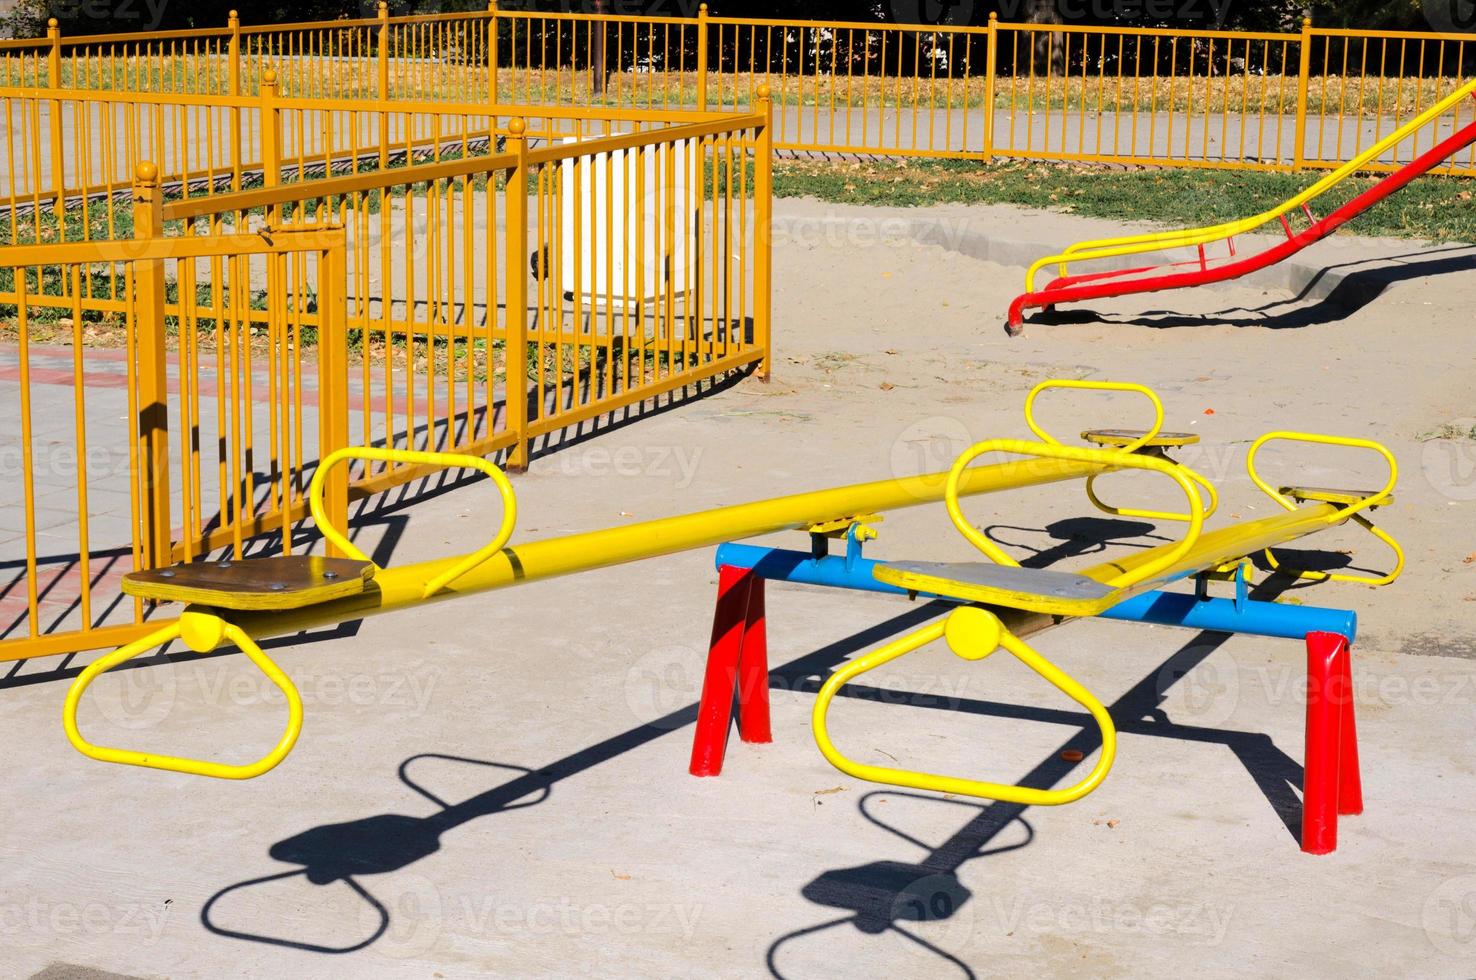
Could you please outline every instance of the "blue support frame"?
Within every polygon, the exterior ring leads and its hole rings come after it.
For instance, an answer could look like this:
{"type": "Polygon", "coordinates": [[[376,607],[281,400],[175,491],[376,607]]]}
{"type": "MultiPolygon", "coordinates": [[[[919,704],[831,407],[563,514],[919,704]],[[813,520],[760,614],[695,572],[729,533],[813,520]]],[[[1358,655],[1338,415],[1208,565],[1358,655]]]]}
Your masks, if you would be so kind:
{"type": "MultiPolygon", "coordinates": [[[[1102,618],[1212,631],[1301,640],[1314,631],[1346,636],[1351,644],[1356,637],[1357,617],[1354,611],[1322,607],[1282,604],[1246,598],[1242,576],[1234,599],[1205,597],[1201,595],[1151,591],[1128,600],[1102,614],[1102,618]]],[[[849,540],[846,556],[822,555],[736,543],[722,544],[716,551],[716,565],[750,569],[763,579],[892,595],[910,595],[906,590],[876,580],[872,570],[883,562],[861,557],[859,542],[849,540]]],[[[921,593],[916,597],[958,602],[948,597],[921,593]]]]}

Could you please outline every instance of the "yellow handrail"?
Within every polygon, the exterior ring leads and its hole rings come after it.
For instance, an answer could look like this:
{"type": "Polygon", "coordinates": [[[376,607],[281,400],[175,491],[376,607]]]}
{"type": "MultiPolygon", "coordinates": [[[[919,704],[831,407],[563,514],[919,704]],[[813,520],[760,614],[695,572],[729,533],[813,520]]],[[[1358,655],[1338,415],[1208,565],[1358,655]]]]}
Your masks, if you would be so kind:
{"type": "Polygon", "coordinates": [[[503,519],[495,538],[488,544],[434,575],[424,583],[422,596],[428,598],[499,553],[511,538],[515,528],[517,512],[515,492],[509,480],[499,467],[484,458],[461,454],[437,453],[370,447],[352,447],[331,453],[315,471],[309,490],[310,509],[319,530],[328,541],[350,557],[362,561],[372,561],[342,533],[332,526],[323,503],[323,491],[327,475],[334,466],[351,459],[425,466],[456,467],[478,470],[490,478],[499,490],[503,506],[503,519]]]}
{"type": "Polygon", "coordinates": [[[1035,278],[1040,269],[1050,265],[1058,265],[1059,275],[1066,276],[1070,262],[1136,254],[1164,248],[1200,245],[1254,230],[1320,195],[1467,98],[1476,93],[1476,79],[1464,85],[1364,151],[1277,207],[1252,217],[1201,228],[1149,233],[1079,242],[1060,253],[1039,259],[1029,267],[1026,276],[1026,292],[1035,292],[1035,278]]]}
{"type": "Polygon", "coordinates": [[[1039,395],[1048,390],[1061,389],[1130,392],[1142,394],[1151,402],[1155,411],[1155,422],[1142,438],[1124,447],[1117,447],[1124,452],[1132,452],[1143,447],[1160,432],[1164,423],[1164,410],[1161,400],[1153,390],[1140,384],[1120,382],[1059,379],[1051,379],[1036,385],[1027,396],[1024,411],[1026,422],[1031,430],[1042,442],[1058,446],[1065,445],[1037,424],[1034,415],[1034,404],[1039,395]]]}
{"type": "Polygon", "coordinates": [[[96,760],[217,778],[243,780],[257,777],[274,768],[289,754],[301,732],[303,713],[301,697],[291,680],[241,629],[206,611],[186,610],[176,622],[117,650],[87,666],[70,686],[64,703],[63,722],[67,739],[81,753],[96,760]],[[82,695],[97,676],[124,662],[179,638],[194,652],[206,653],[228,640],[237,646],[285,696],[289,714],[286,729],[274,748],[255,763],[236,765],[95,745],[81,736],[76,717],[82,695]]]}
{"type": "MultiPolygon", "coordinates": [[[[1117,508],[1102,501],[1095,492],[1094,486],[1098,476],[1094,475],[1087,478],[1085,486],[1086,495],[1093,505],[1101,511],[1115,516],[1139,518],[1148,520],[1183,522],[1190,520],[1190,515],[1178,513],[1127,508],[1117,508]]],[[[1176,461],[1170,461],[1185,472],[1191,480],[1207,491],[1209,502],[1201,516],[1202,521],[1208,521],[1216,512],[1219,505],[1218,492],[1211,482],[1196,471],[1176,461]]]]}
{"type": "MultiPolygon", "coordinates": [[[[1256,456],[1263,446],[1274,441],[1291,441],[1371,450],[1382,456],[1389,466],[1389,476],[1382,489],[1341,508],[1326,519],[1328,524],[1336,524],[1350,518],[1392,549],[1396,559],[1394,569],[1378,577],[1310,570],[1291,570],[1287,573],[1309,581],[1332,581],[1379,586],[1390,584],[1401,575],[1405,564],[1405,553],[1397,540],[1371,522],[1362,512],[1378,506],[1390,499],[1398,479],[1397,460],[1387,448],[1376,442],[1357,438],[1275,430],[1253,442],[1247,458],[1247,468],[1252,481],[1264,492],[1288,510],[1296,510],[1297,504],[1264,481],[1255,467],[1256,456]]],[[[1264,553],[1270,568],[1279,571],[1283,570],[1269,548],[1264,553]]]]}
{"type": "Polygon", "coordinates": [[[1100,786],[1115,760],[1116,729],[1105,707],[1084,687],[1003,627],[996,615],[982,608],[973,606],[955,609],[944,622],[922,628],[850,663],[833,674],[822,687],[812,708],[812,731],[821,753],[837,769],[856,778],[897,786],[1033,806],[1052,806],[1075,802],[1100,786]],[[830,739],[827,722],[829,707],[838,690],[853,678],[944,638],[953,652],[965,660],[983,660],[1002,647],[1090,713],[1101,733],[1101,753],[1091,772],[1074,786],[1059,790],[1039,789],[860,763],[845,757],[830,739]]]}
{"type": "Polygon", "coordinates": [[[1204,510],[1197,488],[1181,467],[1166,460],[1113,449],[1089,449],[1015,440],[993,440],[977,444],[961,455],[950,472],[945,492],[945,505],[955,526],[966,539],[992,560],[1001,565],[1019,567],[1019,563],[1009,556],[970,522],[960,507],[957,489],[963,474],[977,457],[992,452],[999,452],[1076,462],[1100,462],[1115,468],[1148,470],[1170,476],[1184,492],[1188,501],[1189,527],[1181,543],[1152,560],[1105,580],[1103,584],[1115,590],[1129,587],[1150,578],[1175,564],[1193,548],[1202,530],[1204,510]]]}

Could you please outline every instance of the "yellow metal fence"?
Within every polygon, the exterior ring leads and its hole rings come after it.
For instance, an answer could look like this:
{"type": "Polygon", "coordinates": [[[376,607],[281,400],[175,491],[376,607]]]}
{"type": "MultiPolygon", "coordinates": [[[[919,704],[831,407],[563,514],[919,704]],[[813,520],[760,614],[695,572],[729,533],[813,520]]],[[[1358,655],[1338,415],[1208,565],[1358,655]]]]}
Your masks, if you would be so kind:
{"type": "MultiPolygon", "coordinates": [[[[385,101],[748,110],[762,85],[774,93],[776,149],[988,160],[997,157],[1278,170],[1337,166],[1461,85],[1476,65],[1476,39],[1466,34],[1347,31],[1304,26],[1295,33],[1168,30],[988,22],[987,26],[942,27],[709,17],[705,5],[695,19],[497,10],[392,18],[384,7],[371,19],[247,27],[234,18],[217,30],[64,38],[54,28],[47,38],[0,43],[0,86],[35,90],[250,96],[258,93],[267,68],[277,72],[279,97],[385,101]]],[[[1412,143],[1393,150],[1373,168],[1390,169],[1421,150],[1412,143]]],[[[1476,150],[1447,167],[1452,173],[1476,173],[1476,150]]]]}
{"type": "MultiPolygon", "coordinates": [[[[407,103],[354,127],[363,107],[347,101],[276,98],[274,77],[266,73],[252,104],[226,97],[105,93],[96,101],[125,121],[187,118],[191,99],[209,99],[218,116],[249,112],[247,150],[202,140],[136,135],[118,126],[100,157],[74,153],[58,170],[67,188],[59,201],[49,179],[11,197],[0,269],[0,386],[8,381],[25,417],[40,412],[53,427],[59,388],[76,395],[76,431],[101,425],[90,446],[108,447],[107,419],[147,419],[148,446],[102,470],[70,469],[82,502],[76,511],[48,511],[28,535],[12,536],[1,559],[12,615],[0,625],[0,661],[122,643],[148,612],[120,595],[116,579],[131,568],[303,548],[307,481],[325,453],[345,445],[505,455],[515,469],[575,428],[698,391],[746,369],[766,372],[769,344],[771,133],[767,104],[750,113],[681,113],[664,122],[653,112],[557,109],[527,116],[442,103],[407,103]],[[102,547],[86,534],[89,486],[106,475],[155,489],[102,547]],[[120,255],[157,240],[169,244],[172,264],[140,273],[120,255]],[[343,244],[333,261],[282,244],[325,234],[343,244]],[[161,146],[169,163],[121,181],[122,168],[161,146]],[[104,377],[120,391],[86,406],[84,392],[104,377]],[[251,258],[225,254],[217,242],[257,243],[251,258]]],[[[344,505],[424,476],[421,467],[365,465],[342,475],[344,505]]],[[[51,491],[29,466],[53,451],[23,434],[7,500],[44,500],[51,491]]]]}

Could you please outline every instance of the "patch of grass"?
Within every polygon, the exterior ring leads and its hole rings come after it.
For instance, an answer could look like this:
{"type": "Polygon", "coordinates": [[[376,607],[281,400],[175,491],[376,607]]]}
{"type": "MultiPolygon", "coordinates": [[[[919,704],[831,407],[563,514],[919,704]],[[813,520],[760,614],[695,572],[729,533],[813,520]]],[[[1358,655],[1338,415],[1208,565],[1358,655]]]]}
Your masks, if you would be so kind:
{"type": "Polygon", "coordinates": [[[1476,425],[1467,426],[1450,423],[1445,423],[1433,429],[1416,435],[1417,441],[1424,442],[1439,440],[1460,441],[1476,441],[1476,425]]]}
{"type": "MultiPolygon", "coordinates": [[[[1149,221],[1179,227],[1206,225],[1246,217],[1271,209],[1318,179],[1314,174],[1264,173],[1146,168],[1120,169],[1040,163],[983,164],[966,161],[867,161],[838,163],[804,160],[780,160],[774,168],[775,195],[781,197],[812,197],[835,203],[913,207],[952,203],[977,204],[1010,204],[1109,219],[1149,221]]],[[[1425,176],[1352,221],[1343,233],[1476,243],[1476,208],[1471,203],[1475,187],[1468,178],[1425,176]]],[[[1377,181],[1377,177],[1353,177],[1312,203],[1315,214],[1324,215],[1377,181]]]]}

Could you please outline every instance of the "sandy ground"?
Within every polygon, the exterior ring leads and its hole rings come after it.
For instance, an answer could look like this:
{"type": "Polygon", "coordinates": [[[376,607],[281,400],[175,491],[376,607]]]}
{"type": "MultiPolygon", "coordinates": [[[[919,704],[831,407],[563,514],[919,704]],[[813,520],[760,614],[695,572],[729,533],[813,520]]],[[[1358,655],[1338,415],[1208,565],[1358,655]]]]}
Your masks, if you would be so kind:
{"type": "MultiPolygon", "coordinates": [[[[1144,381],[1163,395],[1171,427],[1201,434],[1205,446],[1182,457],[1221,485],[1224,520],[1263,517],[1275,508],[1243,474],[1248,442],[1271,428],[1332,432],[1384,440],[1403,465],[1397,505],[1380,515],[1411,559],[1404,579],[1384,591],[1336,584],[1294,593],[1298,601],[1358,609],[1357,692],[1367,813],[1344,820],[1336,856],[1308,858],[1297,851],[1305,653],[1299,643],[1100,622],[1075,622],[1032,641],[1111,705],[1123,734],[1116,767],[1101,790],[1076,805],[1047,811],[890,791],[840,775],[822,760],[807,732],[814,682],[841,662],[938,614],[907,601],[780,586],[769,590],[774,745],[731,744],[723,777],[699,781],[685,774],[715,582],[711,553],[693,553],[383,618],[276,653],[308,699],[305,733],[289,761],[257,782],[224,783],[87,762],[67,746],[57,717],[72,664],[29,663],[0,690],[0,729],[9,749],[0,807],[0,968],[7,974],[169,976],[971,975],[1230,976],[1248,974],[1469,976],[1476,972],[1476,861],[1467,845],[1476,798],[1469,743],[1476,692],[1476,446],[1421,438],[1444,425],[1473,423],[1470,270],[1407,279],[1359,310],[1315,308],[1255,287],[1117,301],[1008,342],[999,326],[1021,272],[876,232],[884,214],[798,203],[781,216],[827,211],[841,234],[779,237],[776,372],[543,456],[518,483],[522,540],[943,466],[972,439],[1026,435],[1020,404],[1034,382],[1056,376],[1144,381]]],[[[1015,662],[965,663],[936,648],[899,661],[831,713],[836,740],[855,755],[996,780],[1068,784],[1092,764],[1062,762],[1086,717],[1015,662]]],[[[283,708],[243,657],[222,656],[152,666],[100,681],[82,722],[95,741],[242,759],[275,739],[283,708]]],[[[1134,522],[1097,521],[1077,489],[1066,485],[976,500],[969,513],[1018,554],[1129,549],[1160,533],[1134,522]]],[[[396,535],[395,564],[462,549],[492,522],[482,485],[366,515],[372,534],[396,535]]],[[[890,514],[870,552],[885,558],[965,559],[971,552],[937,507],[890,514]]],[[[1264,457],[1272,481],[1361,487],[1380,478],[1377,462],[1344,453],[1275,449],[1264,457]]],[[[1137,423],[1143,408],[1125,399],[1060,396],[1040,406],[1054,431],[1137,423]]],[[[1354,528],[1315,540],[1321,558],[1379,569],[1387,556],[1354,528]]],[[[1169,501],[1157,486],[1124,478],[1109,487],[1119,500],[1169,501]]]]}

